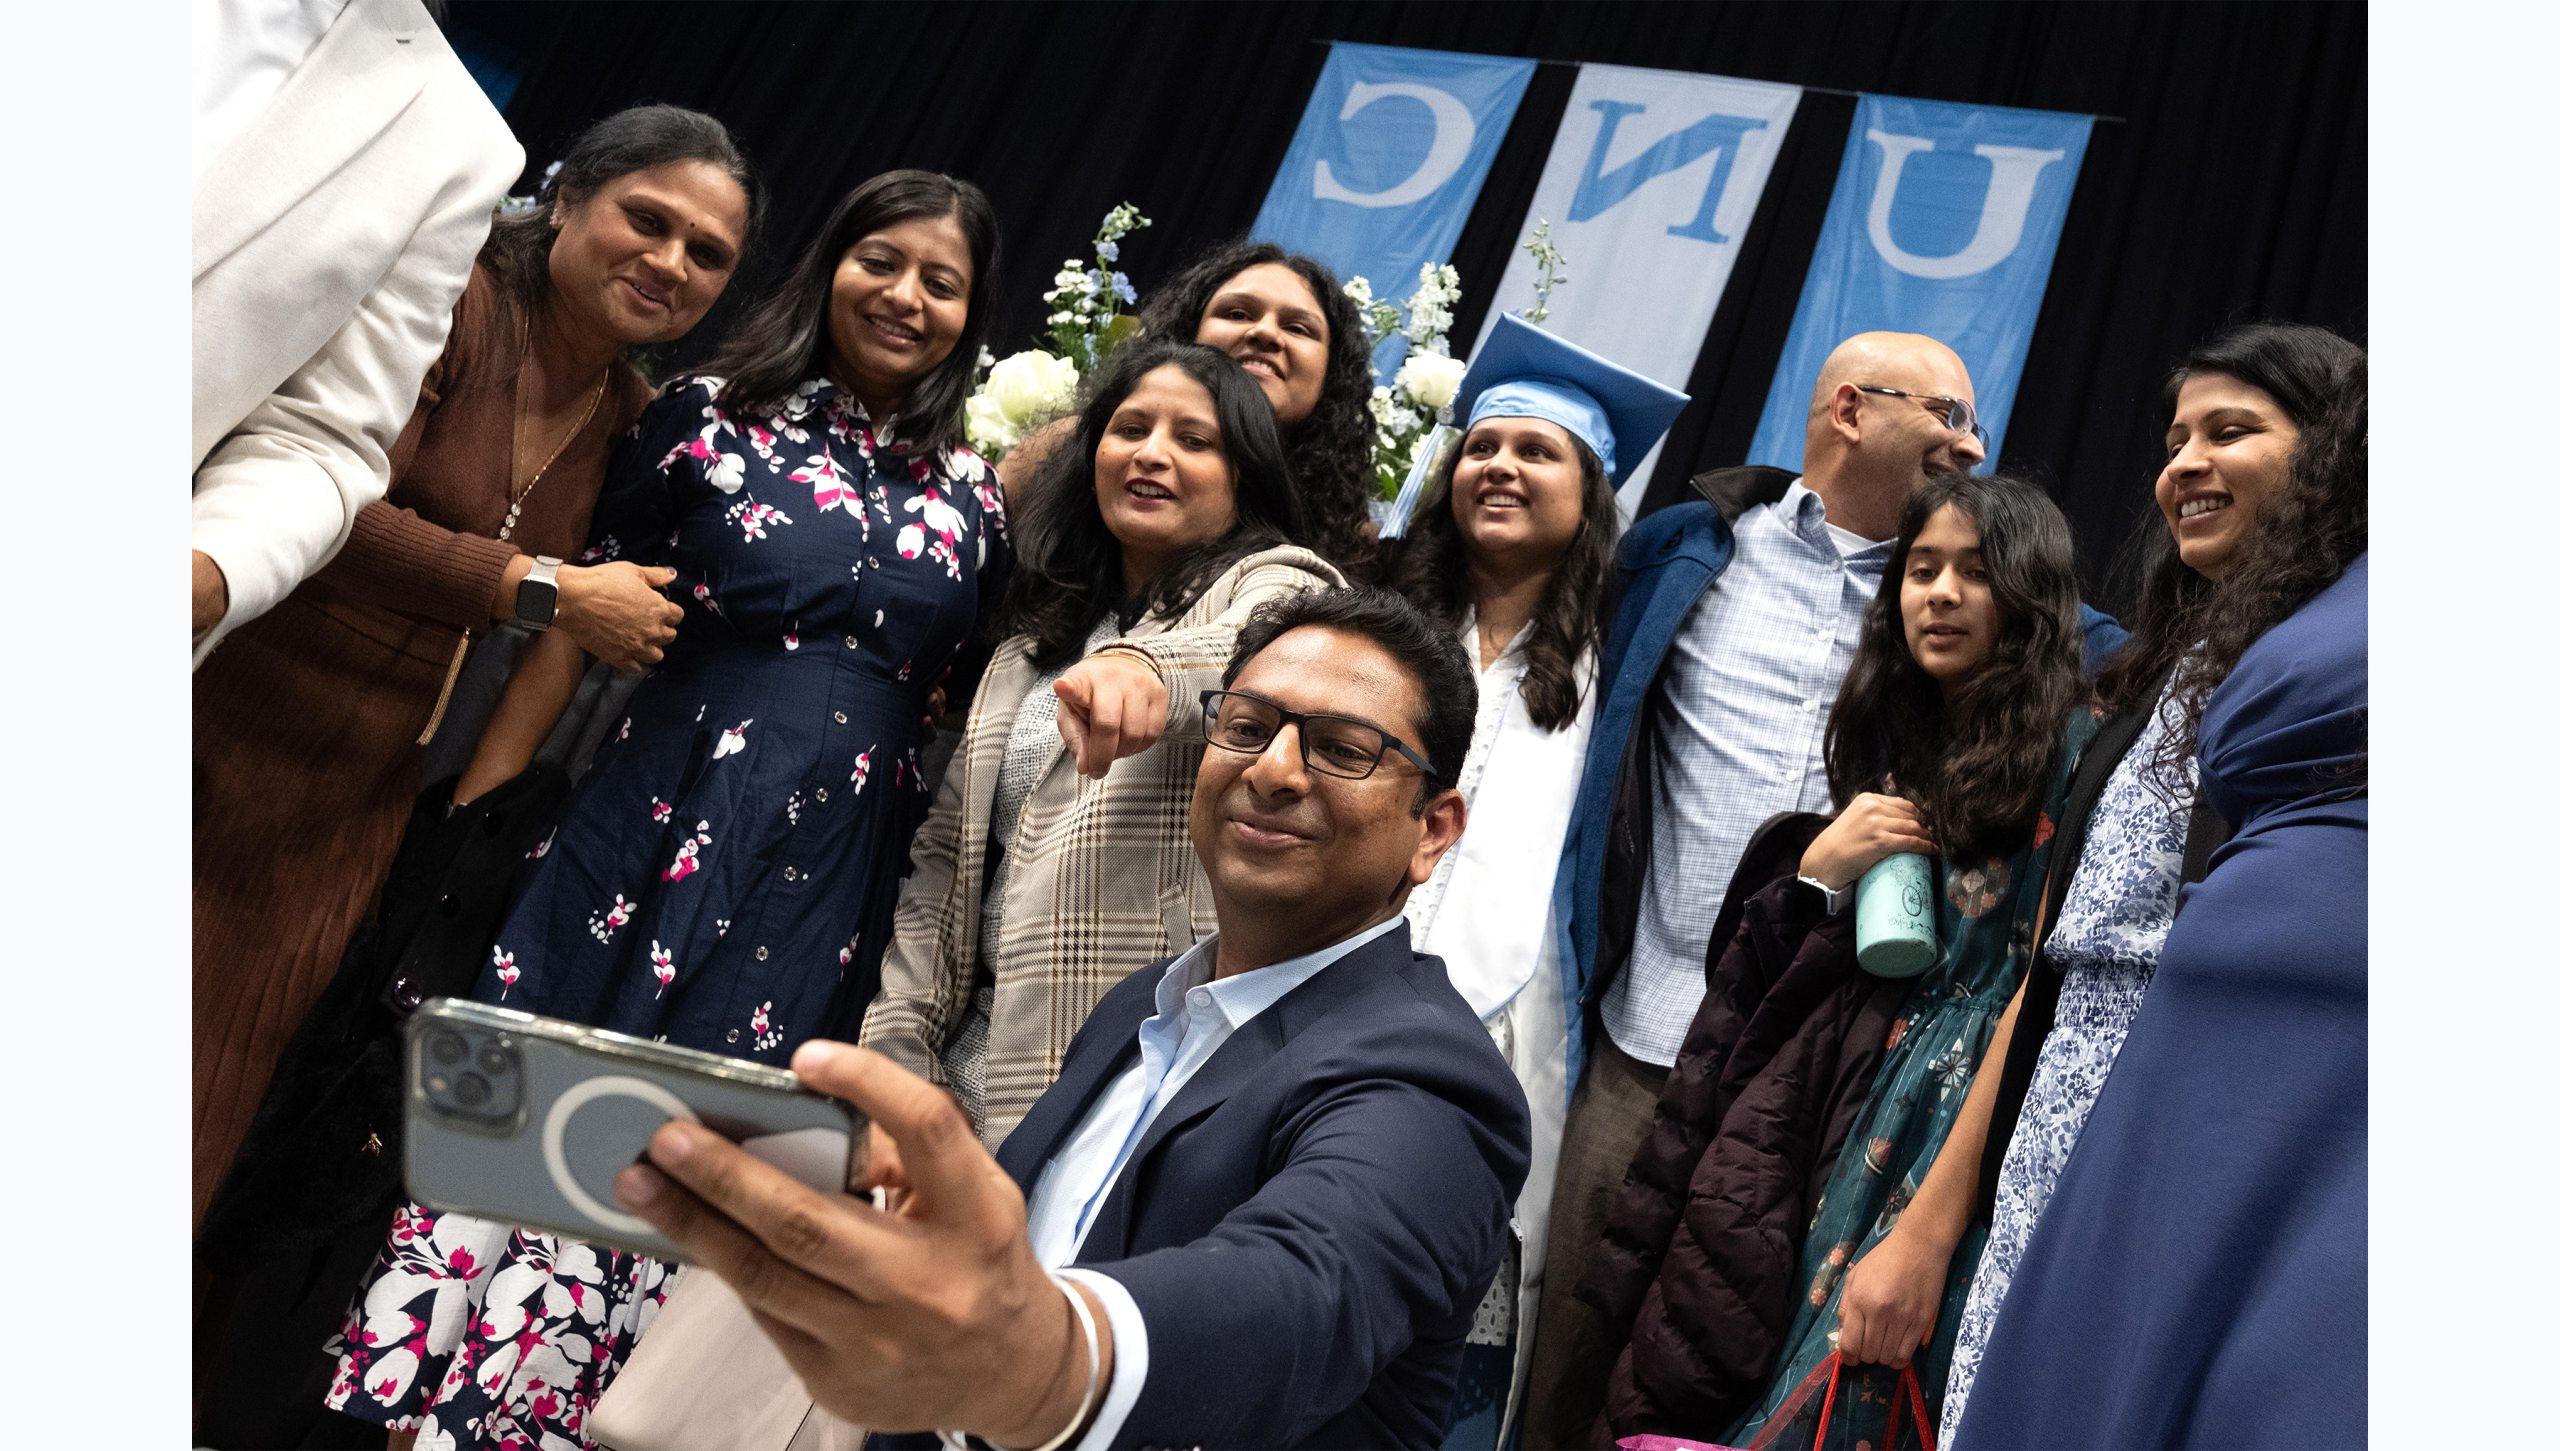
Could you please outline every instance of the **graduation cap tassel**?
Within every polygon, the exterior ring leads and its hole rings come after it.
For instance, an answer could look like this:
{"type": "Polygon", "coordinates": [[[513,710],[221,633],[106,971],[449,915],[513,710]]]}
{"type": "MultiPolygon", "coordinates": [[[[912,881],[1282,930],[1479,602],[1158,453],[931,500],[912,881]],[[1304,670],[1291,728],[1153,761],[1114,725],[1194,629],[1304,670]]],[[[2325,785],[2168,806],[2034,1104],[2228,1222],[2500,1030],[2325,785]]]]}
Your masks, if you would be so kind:
{"type": "Polygon", "coordinates": [[[1405,535],[1442,449],[1459,436],[1458,430],[1444,422],[1435,426],[1417,448],[1414,462],[1380,526],[1379,537],[1383,540],[1399,539],[1405,535]]]}

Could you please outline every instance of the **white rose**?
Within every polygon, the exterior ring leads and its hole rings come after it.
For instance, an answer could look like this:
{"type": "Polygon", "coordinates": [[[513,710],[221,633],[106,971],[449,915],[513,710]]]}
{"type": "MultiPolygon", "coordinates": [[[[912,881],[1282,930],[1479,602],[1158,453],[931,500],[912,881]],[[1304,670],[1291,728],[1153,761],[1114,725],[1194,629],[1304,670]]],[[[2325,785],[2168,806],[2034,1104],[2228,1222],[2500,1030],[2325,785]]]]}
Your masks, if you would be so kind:
{"type": "Polygon", "coordinates": [[[985,455],[1000,456],[1011,449],[1019,440],[1019,432],[1000,404],[986,391],[982,390],[968,398],[965,411],[965,431],[972,446],[985,455]]]}
{"type": "Polygon", "coordinates": [[[996,363],[990,372],[984,390],[1017,426],[1031,425],[1062,414],[1072,407],[1080,375],[1072,362],[1043,351],[1029,350],[1012,355],[996,363]]]}
{"type": "Polygon", "coordinates": [[[1455,399],[1467,367],[1462,361],[1445,355],[1417,351],[1409,355],[1396,374],[1396,387],[1425,411],[1434,412],[1449,405],[1455,399]]]}

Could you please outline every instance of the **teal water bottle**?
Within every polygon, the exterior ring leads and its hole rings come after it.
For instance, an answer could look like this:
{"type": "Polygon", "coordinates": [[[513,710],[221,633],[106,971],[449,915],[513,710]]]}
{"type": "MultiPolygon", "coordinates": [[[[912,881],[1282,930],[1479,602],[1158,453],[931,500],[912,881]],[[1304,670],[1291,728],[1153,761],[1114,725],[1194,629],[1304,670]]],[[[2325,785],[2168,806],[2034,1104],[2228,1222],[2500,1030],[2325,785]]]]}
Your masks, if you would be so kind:
{"type": "Polygon", "coordinates": [[[1939,954],[1934,915],[1934,878],[1931,858],[1915,853],[1896,853],[1881,860],[1862,877],[1857,890],[1856,919],[1857,958],[1862,969],[1886,978],[1906,978],[1922,974],[1936,963],[1939,954]]]}

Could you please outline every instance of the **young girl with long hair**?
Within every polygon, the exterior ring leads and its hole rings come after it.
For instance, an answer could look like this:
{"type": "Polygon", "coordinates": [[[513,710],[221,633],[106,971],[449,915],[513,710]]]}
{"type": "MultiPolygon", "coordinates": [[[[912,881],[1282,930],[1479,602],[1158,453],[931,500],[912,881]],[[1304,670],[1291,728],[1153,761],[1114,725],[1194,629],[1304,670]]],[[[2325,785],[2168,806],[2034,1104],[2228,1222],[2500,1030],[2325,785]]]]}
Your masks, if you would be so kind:
{"type": "Polygon", "coordinates": [[[1832,719],[1825,754],[1840,814],[1802,853],[1802,879],[1844,910],[1862,875],[1888,855],[1911,851],[1935,858],[1938,962],[1909,984],[1860,1110],[1820,1191],[1795,1273],[1795,1312],[1759,1401],[1722,1438],[1750,1444],[1767,1429],[1775,1446],[1882,1443],[1904,1365],[1916,1368],[1924,1399],[1936,1398],[1980,1239],[1970,1211],[1988,1096],[1971,1092],[1986,1066],[1997,1081],[1996,1022],[2022,977],[2055,811],[2092,721],[2082,704],[2081,637],[2070,537],[2060,511],[2031,483],[1992,475],[1934,477],[1913,494],[1832,719]],[[1788,1400],[1836,1348],[1842,1379],[1826,1431],[1819,1409],[1788,1400]]]}
{"type": "Polygon", "coordinates": [[[1470,831],[1406,902],[1416,949],[1439,955],[1518,1075],[1532,1112],[1532,1163],[1512,1224],[1519,1240],[1476,1317],[1452,1408],[1447,1451],[1499,1445],[1524,1384],[1542,1296],[1547,1227],[1566,1110],[1569,1019],[1551,910],[1570,817],[1571,794],[1556,785],[1580,778],[1597,701],[1599,638],[1609,600],[1619,523],[1614,488],[1648,452],[1688,399],[1506,313],[1494,320],[1455,404],[1466,426],[1421,501],[1392,565],[1397,588],[1464,642],[1479,674],[1473,741],[1459,787],[1470,805],[1470,831]]]}

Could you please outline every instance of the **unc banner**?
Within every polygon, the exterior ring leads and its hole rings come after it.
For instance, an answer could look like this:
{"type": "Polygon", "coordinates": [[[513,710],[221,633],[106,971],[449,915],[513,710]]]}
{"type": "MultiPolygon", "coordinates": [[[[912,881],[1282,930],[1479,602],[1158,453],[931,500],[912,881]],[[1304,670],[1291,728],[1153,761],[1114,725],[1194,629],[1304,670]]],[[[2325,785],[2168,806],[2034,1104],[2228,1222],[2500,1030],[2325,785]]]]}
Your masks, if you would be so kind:
{"type": "MultiPolygon", "coordinates": [[[[1400,302],[1413,292],[1421,265],[1445,261],[1466,220],[1535,66],[1527,60],[1336,42],[1253,228],[1252,236],[1315,256],[1344,279],[1365,275],[1380,299],[1400,302]]],[[[1397,349],[1380,349],[1380,367],[1392,372],[1397,349]]]]}
{"type": "MultiPolygon", "coordinates": [[[[1566,260],[1567,283],[1554,293],[1546,328],[1671,388],[1685,387],[1802,92],[1796,86],[1620,66],[1584,65],[1579,73],[1528,214],[1522,240],[1543,219],[1566,260]]],[[[1493,298],[1495,312],[1524,310],[1532,304],[1537,264],[1515,250],[1493,298]]],[[[1623,509],[1631,515],[1659,454],[1659,443],[1619,490],[1623,509]]]]}
{"type": "Polygon", "coordinates": [[[1880,329],[1928,334],[1955,349],[1972,376],[1978,413],[1988,437],[1989,465],[1995,465],[2092,121],[2090,116],[1868,96],[1861,97],[1815,255],[1750,453],[1750,462],[1801,469],[1806,412],[1824,358],[1843,338],[1880,329]]]}

